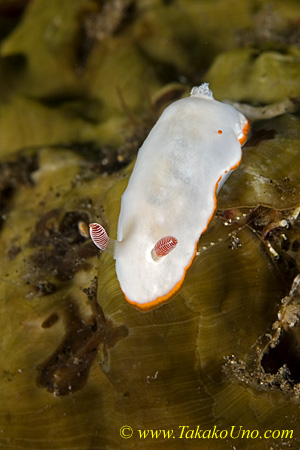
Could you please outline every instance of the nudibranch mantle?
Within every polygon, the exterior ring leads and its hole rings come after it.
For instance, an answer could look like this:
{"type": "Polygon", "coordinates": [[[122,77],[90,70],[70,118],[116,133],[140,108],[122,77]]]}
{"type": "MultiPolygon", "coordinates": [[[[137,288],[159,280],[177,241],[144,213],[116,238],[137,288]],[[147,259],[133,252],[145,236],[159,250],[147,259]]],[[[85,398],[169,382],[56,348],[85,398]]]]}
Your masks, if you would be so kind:
{"type": "Polygon", "coordinates": [[[215,100],[208,84],[208,82],[192,89],[190,97],[178,100],[166,108],[141,147],[127,187],[122,197],[117,236],[114,249],[114,257],[116,261],[116,273],[122,290],[127,301],[142,311],[153,309],[168,301],[178,291],[195,256],[198,241],[201,235],[207,228],[216,208],[216,195],[231,171],[239,165],[242,156],[241,147],[246,140],[250,125],[246,117],[231,106],[215,100]],[[165,237],[171,242],[171,247],[163,257],[153,257],[153,250],[156,244],[165,237]]]}

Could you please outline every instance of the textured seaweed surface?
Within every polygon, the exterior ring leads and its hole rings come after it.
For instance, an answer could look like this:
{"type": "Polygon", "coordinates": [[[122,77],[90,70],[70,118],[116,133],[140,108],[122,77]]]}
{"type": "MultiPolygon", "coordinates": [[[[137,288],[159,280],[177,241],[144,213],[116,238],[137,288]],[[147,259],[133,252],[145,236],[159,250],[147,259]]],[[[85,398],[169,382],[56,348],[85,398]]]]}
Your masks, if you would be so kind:
{"type": "Polygon", "coordinates": [[[109,0],[3,0],[0,4],[0,305],[0,448],[40,450],[63,449],[101,450],[132,449],[194,449],[273,450],[300,448],[300,163],[300,121],[299,116],[300,70],[299,1],[227,0],[109,0]],[[115,239],[121,196],[127,184],[138,149],[165,105],[189,92],[189,87],[208,80],[217,99],[247,103],[261,117],[252,124],[251,137],[243,150],[243,161],[221,190],[217,213],[198,245],[198,252],[181,289],[171,302],[152,312],[141,313],[127,304],[119,287],[111,255],[99,252],[88,237],[88,223],[97,220],[115,239]],[[162,434],[141,436],[139,430],[174,430],[170,437],[162,434]],[[276,117],[275,101],[293,105],[276,117]],[[281,430],[272,438],[256,437],[256,429],[261,437],[266,430],[281,430]],[[124,439],[119,430],[130,425],[133,435],[124,439]],[[222,436],[208,437],[214,428],[223,431],[222,436]],[[206,429],[206,440],[192,432],[206,429]],[[253,434],[242,438],[241,429],[253,434]],[[281,434],[282,430],[293,430],[293,434],[281,434]]]}

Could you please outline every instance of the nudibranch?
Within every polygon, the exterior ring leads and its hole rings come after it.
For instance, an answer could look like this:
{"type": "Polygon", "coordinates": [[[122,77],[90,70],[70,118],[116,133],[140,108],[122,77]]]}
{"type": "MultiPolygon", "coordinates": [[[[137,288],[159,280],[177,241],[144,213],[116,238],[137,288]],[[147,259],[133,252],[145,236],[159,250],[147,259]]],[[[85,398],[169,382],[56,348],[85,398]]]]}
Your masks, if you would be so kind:
{"type": "Polygon", "coordinates": [[[109,239],[103,227],[95,223],[90,224],[90,234],[94,243],[102,250],[112,250],[115,259],[116,273],[122,290],[127,301],[140,310],[147,311],[157,307],[168,301],[179,290],[196,254],[198,240],[207,227],[215,212],[218,192],[229,175],[240,163],[242,154],[241,147],[245,142],[251,125],[246,117],[232,106],[215,100],[207,82],[199,86],[192,89],[190,97],[178,100],[166,108],[149,134],[139,151],[133,171],[121,200],[121,208],[118,222],[117,241],[109,239]]]}

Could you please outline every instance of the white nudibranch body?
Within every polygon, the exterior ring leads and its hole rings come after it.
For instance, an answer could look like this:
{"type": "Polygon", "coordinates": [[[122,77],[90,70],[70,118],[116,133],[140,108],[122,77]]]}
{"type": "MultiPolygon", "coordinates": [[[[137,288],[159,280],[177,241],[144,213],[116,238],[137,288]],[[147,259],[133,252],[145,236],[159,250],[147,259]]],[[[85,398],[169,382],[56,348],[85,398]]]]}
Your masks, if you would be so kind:
{"type": "MultiPolygon", "coordinates": [[[[208,84],[206,83],[192,89],[190,97],[179,100],[167,107],[149,134],[139,151],[135,165],[127,187],[122,197],[114,255],[118,280],[127,301],[142,311],[153,309],[168,301],[178,291],[195,256],[198,241],[201,235],[207,228],[216,208],[216,195],[231,171],[237,167],[241,160],[241,146],[246,140],[250,125],[248,120],[233,107],[215,100],[208,84]]],[[[91,224],[91,236],[97,246],[97,232],[99,248],[99,226],[102,233],[103,228],[96,224],[91,224]]]]}

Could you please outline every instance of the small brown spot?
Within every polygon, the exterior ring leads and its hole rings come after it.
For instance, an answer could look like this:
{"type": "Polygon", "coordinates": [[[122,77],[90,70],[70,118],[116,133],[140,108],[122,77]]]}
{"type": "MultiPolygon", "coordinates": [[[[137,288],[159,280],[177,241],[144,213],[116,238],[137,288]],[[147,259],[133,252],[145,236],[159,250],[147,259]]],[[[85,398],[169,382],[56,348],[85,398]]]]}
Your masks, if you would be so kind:
{"type": "Polygon", "coordinates": [[[53,313],[41,324],[42,328],[49,328],[53,326],[59,319],[59,317],[57,313],[53,313]]]}
{"type": "Polygon", "coordinates": [[[11,260],[12,260],[21,252],[22,248],[19,246],[17,246],[13,244],[10,248],[7,253],[8,258],[11,260]]]}
{"type": "Polygon", "coordinates": [[[300,240],[296,239],[295,239],[292,244],[291,250],[294,252],[298,252],[300,249],[300,240]]]}

